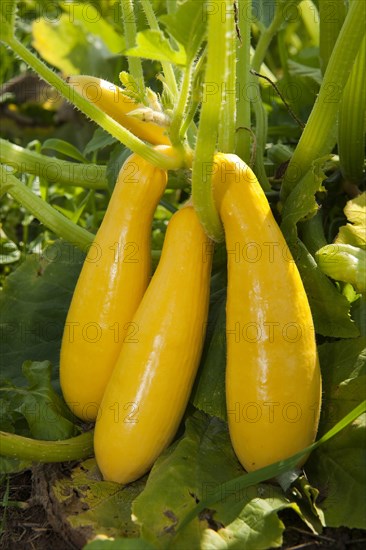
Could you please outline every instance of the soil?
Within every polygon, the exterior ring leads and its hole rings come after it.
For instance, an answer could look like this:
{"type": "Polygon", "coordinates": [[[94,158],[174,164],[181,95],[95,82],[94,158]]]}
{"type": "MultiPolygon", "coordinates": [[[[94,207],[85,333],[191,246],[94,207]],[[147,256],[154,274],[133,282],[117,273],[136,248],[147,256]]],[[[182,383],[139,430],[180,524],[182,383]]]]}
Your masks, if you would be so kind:
{"type": "MultiPolygon", "coordinates": [[[[34,494],[34,476],[30,470],[10,477],[9,493],[5,499],[7,482],[2,485],[0,495],[1,502],[7,501],[9,506],[2,506],[2,517],[1,521],[2,531],[0,537],[0,548],[7,550],[64,550],[79,550],[84,546],[73,543],[66,534],[60,517],[59,525],[54,516],[50,517],[45,508],[42,495],[34,494]]],[[[279,514],[286,527],[282,549],[287,550],[316,550],[320,549],[345,550],[363,550],[366,546],[366,530],[342,528],[325,528],[320,536],[310,532],[293,511],[285,511],[279,514]]]]}

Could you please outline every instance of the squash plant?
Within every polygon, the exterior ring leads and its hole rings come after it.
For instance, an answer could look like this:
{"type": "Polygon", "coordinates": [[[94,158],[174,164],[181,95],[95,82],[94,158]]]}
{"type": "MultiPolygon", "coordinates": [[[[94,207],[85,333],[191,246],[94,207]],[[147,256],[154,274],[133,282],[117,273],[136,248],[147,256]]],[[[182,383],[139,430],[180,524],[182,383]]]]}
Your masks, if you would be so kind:
{"type": "MultiPolygon", "coordinates": [[[[8,0],[1,3],[2,56],[15,56],[69,102],[99,126],[91,139],[81,149],[61,138],[30,144],[1,138],[1,190],[7,215],[14,200],[43,226],[31,246],[18,246],[9,221],[3,220],[2,264],[17,266],[5,279],[0,298],[2,307],[1,334],[3,339],[1,401],[0,464],[4,476],[38,464],[79,460],[70,473],[49,485],[50,499],[61,502],[71,486],[80,497],[76,511],[65,511],[71,543],[89,548],[268,548],[281,546],[291,515],[283,519],[283,509],[295,512],[314,536],[326,527],[364,528],[364,422],[366,407],[361,393],[365,375],[365,312],[364,285],[356,273],[365,255],[364,129],[365,111],[365,6],[363,1],[299,0],[166,0],[127,0],[90,3],[56,3],[50,15],[39,1],[32,4],[38,17],[29,16],[23,4],[8,0]],[[175,322],[161,386],[169,380],[164,396],[156,391],[149,415],[134,439],[150,449],[148,459],[128,478],[129,485],[103,480],[93,457],[93,425],[80,422],[67,407],[60,390],[58,370],[62,333],[79,274],[110,214],[128,221],[132,202],[139,199],[134,178],[119,201],[118,171],[133,158],[138,167],[147,166],[164,181],[141,210],[149,211],[149,221],[134,219],[135,240],[141,238],[147,254],[149,226],[157,200],[161,199],[153,221],[151,257],[156,270],[147,294],[121,287],[119,296],[135,299],[139,323],[152,316],[149,322],[156,338],[166,329],[164,314],[175,322]],[[240,385],[231,377],[230,403],[225,396],[226,340],[233,336],[232,316],[246,272],[250,283],[239,338],[254,344],[259,332],[273,352],[277,385],[292,386],[296,395],[284,403],[259,403],[260,388],[240,401],[240,385]],[[300,348],[290,329],[306,323],[306,340],[300,342],[301,354],[315,357],[314,330],[323,382],[321,415],[317,441],[313,444],[314,432],[293,447],[292,435],[304,419],[302,408],[314,405],[312,432],[317,428],[319,389],[288,376],[300,348]],[[228,172],[227,179],[243,187],[226,214],[223,199],[216,200],[212,188],[226,184],[214,161],[217,152],[252,169],[262,189],[254,191],[239,174],[228,172]],[[161,249],[167,223],[176,210],[194,215],[169,256],[161,249]],[[247,437],[255,451],[269,445],[270,457],[254,472],[246,473],[233,451],[228,424],[239,459],[247,437]],[[193,262],[197,264],[197,277],[208,278],[212,260],[208,320],[203,312],[208,297],[196,293],[193,262]],[[264,319],[254,310],[261,285],[276,304],[264,319]],[[202,345],[203,351],[195,382],[186,368],[185,357],[195,356],[194,371],[202,345]],[[260,425],[267,417],[290,429],[261,433],[260,425]],[[149,423],[155,416],[165,427],[171,420],[174,433],[161,432],[149,423]],[[22,22],[27,15],[32,23],[32,47],[22,22]],[[232,435],[243,421],[250,427],[250,434],[232,435]],[[282,267],[296,261],[295,280],[282,267]],[[237,285],[230,283],[230,273],[241,266],[237,285]],[[227,285],[232,309],[225,307],[227,285]],[[257,263],[266,254],[266,270],[257,263]],[[176,398],[180,383],[184,392],[176,398]]],[[[123,455],[116,425],[105,427],[103,417],[97,423],[96,449],[102,472],[121,465],[117,455],[108,462],[109,443],[123,455]]],[[[101,363],[92,351],[99,325],[87,315],[83,328],[85,351],[79,359],[101,363]]],[[[124,343],[119,361],[133,383],[134,369],[143,378],[139,354],[124,343]]],[[[64,398],[71,403],[98,375],[84,364],[82,379],[73,386],[72,372],[64,398]]],[[[109,411],[114,414],[119,391],[114,386],[105,393],[109,411]]],[[[101,303],[91,288],[87,307],[96,315],[101,303]]],[[[250,355],[250,369],[263,367],[263,356],[250,355]]],[[[241,345],[243,369],[253,346],[241,345]]],[[[78,279],[86,289],[93,275],[78,279]]],[[[113,379],[124,378],[122,366],[113,379]]],[[[118,234],[120,219],[111,229],[118,234]]],[[[87,267],[97,272],[98,262],[87,267]]]]}

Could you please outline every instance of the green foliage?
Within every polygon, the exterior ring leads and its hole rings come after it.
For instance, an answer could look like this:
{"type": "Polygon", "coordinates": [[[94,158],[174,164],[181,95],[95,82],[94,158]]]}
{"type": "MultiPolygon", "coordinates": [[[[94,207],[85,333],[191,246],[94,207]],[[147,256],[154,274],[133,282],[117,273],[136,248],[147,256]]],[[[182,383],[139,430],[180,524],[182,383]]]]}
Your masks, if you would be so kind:
{"type": "Polygon", "coordinates": [[[349,244],[366,250],[366,191],[364,193],[353,199],[348,202],[344,210],[346,216],[349,223],[341,227],[338,234],[335,242],[338,243],[349,244]]]}
{"type": "Polygon", "coordinates": [[[203,1],[198,9],[196,0],[189,0],[180,5],[176,13],[162,16],[159,18],[166,26],[168,31],[176,40],[179,44],[183,45],[186,51],[188,63],[192,60],[200,47],[205,35],[207,19],[206,6],[203,1]]]}
{"type": "MultiPolygon", "coordinates": [[[[280,511],[290,509],[312,532],[320,532],[323,526],[365,528],[365,415],[359,416],[350,426],[312,452],[301,477],[287,463],[271,466],[267,472],[246,474],[235,457],[227,430],[225,395],[225,254],[215,253],[211,290],[211,302],[202,361],[185,418],[173,444],[161,455],[148,475],[126,487],[102,480],[93,458],[76,465],[52,483],[51,498],[62,507],[68,528],[88,532],[87,550],[156,550],[170,548],[253,550],[280,547],[285,526],[280,511]],[[266,480],[286,471],[293,484],[288,490],[266,480]]],[[[329,157],[337,135],[335,121],[341,93],[338,76],[346,81],[342,62],[351,70],[350,52],[338,47],[342,63],[334,59],[329,65],[337,68],[326,80],[324,74],[346,15],[346,2],[337,2],[337,19],[331,28],[327,24],[330,2],[313,3],[313,24],[306,23],[305,5],[296,0],[253,0],[252,41],[255,50],[262,37],[269,38],[276,7],[282,18],[277,36],[270,36],[261,71],[270,74],[290,107],[305,123],[312,111],[311,126],[304,134],[277,93],[271,86],[258,86],[255,100],[263,103],[269,131],[253,119],[252,128],[267,145],[263,160],[272,188],[267,195],[298,265],[309,300],[318,337],[324,399],[319,435],[326,432],[363,400],[366,381],[366,301],[349,286],[333,282],[321,271],[315,259],[319,244],[314,214],[319,210],[324,214],[319,225],[327,227],[328,240],[365,248],[365,193],[355,196],[364,189],[361,178],[351,190],[343,181],[338,157],[329,157]],[[279,188],[286,165],[295,151],[287,176],[285,201],[279,203],[279,188]],[[320,9],[320,40],[318,45],[315,4],[320,9]],[[302,150],[295,145],[302,134],[303,140],[302,150]]],[[[85,255],[71,244],[57,240],[31,213],[4,194],[1,206],[0,262],[3,268],[4,287],[0,295],[2,348],[0,370],[5,380],[0,389],[1,430],[46,440],[67,439],[79,430],[60,395],[58,367],[62,331],[69,304],[85,255]]],[[[157,0],[151,2],[164,31],[149,29],[139,2],[135,3],[137,29],[136,46],[127,50],[117,1],[43,3],[33,0],[19,3],[18,37],[29,50],[31,41],[39,56],[64,75],[86,73],[117,82],[120,72],[125,86],[136,82],[127,71],[126,55],[152,60],[143,64],[145,80],[151,88],[163,94],[164,103],[174,113],[174,90],[167,89],[167,74],[157,77],[166,62],[180,84],[183,68],[193,62],[192,82],[188,82],[184,114],[190,111],[190,143],[195,144],[200,102],[208,101],[202,94],[207,58],[200,62],[206,39],[205,3],[194,0],[169,3],[157,0]]],[[[22,184],[75,223],[94,232],[100,224],[120,167],[131,151],[101,128],[75,118],[65,125],[54,122],[48,127],[27,128],[23,121],[15,132],[9,117],[10,98],[1,100],[1,109],[8,117],[3,133],[26,145],[34,131],[39,142],[28,146],[75,159],[87,168],[90,161],[103,163],[109,189],[85,190],[20,170],[22,184]]],[[[153,226],[154,263],[158,259],[169,217],[190,195],[189,173],[184,169],[169,174],[169,182],[174,182],[157,211],[153,226]]],[[[1,41],[12,41],[16,1],[1,2],[1,41]]],[[[1,45],[2,68],[0,74],[6,80],[20,71],[15,55],[1,45]]],[[[30,467],[29,460],[0,457],[0,472],[7,473],[30,467]]],[[[21,102],[12,107],[15,118],[36,112],[21,102]]],[[[49,117],[47,102],[37,108],[49,117]]],[[[54,116],[59,117],[61,107],[52,104],[54,116]]],[[[213,82],[221,71],[212,65],[213,82]]],[[[240,17],[246,2],[238,2],[240,17]]],[[[218,109],[225,99],[216,96],[218,109]]],[[[352,52],[358,45],[350,41],[352,52]]]]}
{"type": "Polygon", "coordinates": [[[0,295],[2,348],[0,368],[2,376],[18,385],[24,384],[21,368],[22,363],[30,358],[35,361],[42,361],[49,360],[55,367],[52,380],[57,381],[58,377],[57,367],[59,362],[59,353],[60,341],[68,308],[84,256],[81,252],[74,247],[58,240],[40,257],[36,254],[28,256],[15,272],[7,278],[3,290],[0,295]]]}
{"type": "Polygon", "coordinates": [[[134,57],[140,57],[146,59],[151,59],[157,61],[166,61],[183,67],[186,63],[186,55],[184,50],[180,45],[177,50],[172,47],[161,31],[151,30],[146,30],[137,34],[136,38],[137,46],[129,49],[125,53],[126,55],[134,57]]]}
{"type": "MultiPolygon", "coordinates": [[[[356,420],[336,437],[323,445],[313,453],[307,465],[306,470],[311,484],[319,488],[323,495],[324,500],[320,505],[324,513],[326,525],[337,527],[344,525],[354,528],[366,529],[366,505],[364,489],[366,481],[366,460],[364,451],[366,414],[356,420]]],[[[351,410],[353,406],[364,398],[366,387],[366,338],[360,338],[356,340],[345,340],[320,346],[319,351],[319,357],[322,369],[324,396],[324,402],[320,429],[320,433],[324,433],[329,427],[342,418],[351,410]]]]}
{"type": "Polygon", "coordinates": [[[0,420],[1,424],[5,421],[6,430],[17,430],[23,419],[27,424],[27,430],[24,435],[30,435],[36,439],[51,440],[66,439],[75,434],[76,430],[72,415],[58,393],[56,393],[51,383],[51,375],[52,371],[50,361],[37,362],[25,361],[22,366],[22,373],[28,386],[18,387],[10,383],[3,384],[0,390],[2,409],[8,412],[0,420]]]}
{"type": "Polygon", "coordinates": [[[113,28],[95,9],[92,5],[88,5],[87,12],[85,6],[80,4],[73,5],[65,3],[63,6],[67,13],[62,13],[56,20],[41,18],[34,22],[32,26],[33,46],[46,61],[60,70],[66,75],[85,74],[102,75],[106,78],[113,79],[114,73],[114,56],[125,48],[124,39],[113,28]]]}

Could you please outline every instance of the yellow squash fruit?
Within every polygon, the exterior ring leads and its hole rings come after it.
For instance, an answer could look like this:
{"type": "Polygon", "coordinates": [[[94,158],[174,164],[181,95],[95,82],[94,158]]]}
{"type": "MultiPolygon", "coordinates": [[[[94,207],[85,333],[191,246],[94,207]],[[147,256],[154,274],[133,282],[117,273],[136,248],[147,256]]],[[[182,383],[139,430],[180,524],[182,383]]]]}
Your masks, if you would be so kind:
{"type": "MultiPolygon", "coordinates": [[[[154,211],[166,187],[167,172],[150,164],[136,154],[132,154],[122,166],[102,223],[89,250],[76,286],[67,317],[62,341],[60,363],[60,381],[64,398],[74,414],[87,421],[95,420],[104,391],[123,343],[133,342],[137,328],[131,321],[147,287],[151,274],[151,228],[154,211]]],[[[170,148],[162,145],[160,149],[169,154],[170,148]]]]}
{"type": "Polygon", "coordinates": [[[211,243],[206,236],[194,210],[191,206],[186,206],[173,215],[168,226],[161,258],[150,284],[133,319],[133,323],[137,327],[136,340],[123,346],[111,378],[105,392],[95,427],[94,446],[97,463],[105,480],[126,483],[132,482],[147,472],[157,458],[173,439],[185,410],[201,356],[208,310],[210,278],[212,255],[211,243]]]}
{"type": "Polygon", "coordinates": [[[152,144],[170,145],[170,140],[166,133],[166,129],[151,121],[147,122],[138,119],[132,116],[128,116],[129,112],[146,107],[143,104],[137,103],[123,92],[123,89],[108,81],[96,77],[85,75],[68,76],[67,81],[71,88],[77,92],[90,102],[95,104],[104,112],[135,135],[140,138],[152,144]]]}
{"type": "Polygon", "coordinates": [[[233,447],[241,463],[247,471],[255,470],[290,456],[312,443],[316,435],[321,405],[321,382],[312,317],[307,298],[298,270],[282,234],[271,212],[267,199],[251,169],[236,155],[218,153],[215,157],[215,170],[213,178],[214,197],[224,226],[228,258],[227,331],[227,355],[226,392],[229,429],[233,447]]]}

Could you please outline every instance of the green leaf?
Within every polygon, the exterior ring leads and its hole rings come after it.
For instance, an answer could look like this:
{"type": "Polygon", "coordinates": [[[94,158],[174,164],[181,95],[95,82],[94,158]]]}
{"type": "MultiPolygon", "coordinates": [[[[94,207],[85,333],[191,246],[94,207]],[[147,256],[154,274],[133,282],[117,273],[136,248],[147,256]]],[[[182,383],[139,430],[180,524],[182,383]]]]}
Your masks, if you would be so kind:
{"type": "MultiPolygon", "coordinates": [[[[141,527],[142,536],[158,548],[166,548],[175,535],[179,522],[186,513],[195,507],[197,501],[205,497],[222,482],[240,475],[243,471],[234,454],[225,423],[215,418],[210,418],[202,413],[197,412],[194,416],[187,419],[186,430],[183,438],[165,452],[156,462],[149,476],[145,490],[134,502],[132,510],[137,522],[141,527]]],[[[179,537],[174,540],[174,548],[199,548],[200,533],[203,528],[207,527],[207,522],[203,518],[200,522],[196,519],[187,526],[179,537]]]]}
{"type": "Polygon", "coordinates": [[[198,9],[197,6],[197,0],[189,0],[179,6],[177,11],[174,14],[164,15],[159,18],[166,26],[170,34],[176,39],[178,43],[183,45],[186,50],[188,60],[192,60],[196,54],[204,38],[206,32],[207,20],[206,6],[204,2],[198,9]]]}
{"type": "Polygon", "coordinates": [[[6,42],[7,42],[14,36],[15,20],[17,5],[17,0],[3,0],[0,4],[0,40],[6,42]]]}
{"type": "Polygon", "coordinates": [[[289,245],[296,242],[297,236],[297,228],[296,224],[301,221],[316,214],[318,207],[315,198],[315,193],[321,189],[322,182],[325,178],[323,171],[323,167],[326,161],[330,157],[324,157],[314,162],[311,170],[304,176],[300,182],[291,192],[286,201],[283,208],[282,217],[281,229],[289,245]]]}
{"type": "MultiPolygon", "coordinates": [[[[333,527],[346,526],[350,528],[366,528],[366,503],[364,490],[366,482],[366,459],[364,451],[364,446],[366,434],[366,415],[364,414],[355,420],[352,424],[331,440],[321,446],[313,453],[306,467],[306,472],[311,483],[320,489],[324,499],[320,505],[324,513],[326,525],[333,527]]],[[[323,375],[324,400],[320,431],[323,432],[340,419],[364,398],[366,389],[366,338],[360,338],[355,340],[342,341],[323,345],[319,347],[319,357],[323,375]]]]}
{"type": "MultiPolygon", "coordinates": [[[[203,534],[200,548],[203,550],[221,550],[225,549],[236,550],[265,550],[282,546],[282,534],[284,530],[284,525],[277,515],[278,511],[292,506],[283,499],[271,497],[267,498],[254,498],[248,502],[235,520],[225,527],[216,531],[212,529],[205,530],[203,534]]],[[[297,508],[295,504],[293,508],[297,508]]]]}
{"type": "Polygon", "coordinates": [[[41,152],[45,150],[52,150],[67,156],[78,161],[83,163],[87,163],[87,160],[80,152],[75,146],[68,142],[60,139],[51,138],[45,141],[42,145],[41,152]]]}
{"type": "Polygon", "coordinates": [[[357,197],[348,201],[344,209],[344,212],[349,222],[347,225],[340,227],[335,243],[350,244],[366,250],[366,191],[357,197]]]}
{"type": "Polygon", "coordinates": [[[137,46],[124,52],[125,55],[135,57],[139,57],[159,61],[166,61],[181,66],[185,66],[187,61],[186,55],[184,49],[181,45],[178,45],[178,50],[173,49],[168,40],[161,31],[148,30],[137,33],[136,38],[137,46]]]}
{"type": "Polygon", "coordinates": [[[322,79],[322,74],[320,69],[301,64],[292,60],[288,60],[288,66],[290,75],[304,79],[309,79],[311,80],[320,86],[322,83],[323,77],[322,79]]]}
{"type": "Polygon", "coordinates": [[[28,424],[32,437],[45,440],[57,440],[66,439],[75,435],[75,427],[72,421],[70,412],[61,398],[54,390],[51,383],[51,374],[52,370],[49,361],[38,362],[26,361],[22,367],[23,374],[28,382],[27,388],[6,387],[7,394],[10,390],[12,409],[24,416],[28,424]]]}
{"type": "Polygon", "coordinates": [[[24,379],[20,368],[23,362],[31,358],[35,361],[48,359],[55,367],[53,377],[58,380],[57,367],[59,363],[59,352],[64,324],[74,288],[84,259],[84,254],[75,247],[60,240],[44,251],[43,256],[31,255],[10,275],[6,279],[3,290],[0,294],[0,306],[1,314],[0,333],[2,348],[0,356],[0,370],[3,377],[10,380],[14,385],[24,385],[24,379]]]}
{"type": "Polygon", "coordinates": [[[312,255],[308,251],[302,242],[298,240],[296,248],[292,247],[292,252],[298,267],[310,305],[316,332],[324,336],[343,338],[358,337],[359,331],[356,325],[352,320],[350,316],[350,304],[345,296],[341,294],[327,276],[321,271],[312,255]]]}
{"type": "Polygon", "coordinates": [[[195,518],[209,506],[216,504],[226,498],[227,495],[236,495],[239,500],[244,491],[262,482],[267,480],[281,477],[297,467],[299,460],[308,455],[313,451],[332,439],[348,426],[359,419],[362,415],[366,414],[366,400],[361,402],[319,439],[311,445],[303,449],[291,457],[272,464],[255,471],[236,477],[230,481],[218,484],[206,498],[200,502],[191,510],[186,514],[179,526],[180,531],[187,527],[195,518]]]}
{"type": "Polygon", "coordinates": [[[112,136],[103,130],[102,128],[98,127],[95,131],[91,140],[87,144],[84,149],[83,154],[86,156],[91,153],[93,153],[98,150],[116,143],[117,140],[112,136]]]}
{"type": "Polygon", "coordinates": [[[69,527],[76,530],[81,528],[88,533],[88,540],[98,536],[135,538],[139,536],[139,527],[131,520],[131,503],[143,490],[145,483],[143,479],[126,486],[112,482],[102,481],[98,468],[94,459],[88,459],[75,467],[65,475],[56,480],[52,485],[51,494],[52,501],[62,508],[63,520],[67,522],[69,527]],[[76,500],[71,497],[75,494],[79,495],[76,500]]]}
{"type": "Polygon", "coordinates": [[[201,501],[211,495],[227,480],[235,480],[243,471],[234,454],[225,423],[216,418],[211,418],[199,412],[187,419],[185,435],[158,459],[148,479],[145,489],[133,504],[132,511],[141,527],[141,535],[157,548],[169,548],[234,549],[258,550],[281,545],[284,526],[275,513],[289,506],[302,516],[297,504],[290,503],[279,488],[269,484],[254,486],[249,490],[238,493],[234,490],[222,493],[220,500],[215,503],[214,509],[205,509],[190,523],[180,531],[179,526],[181,519],[201,501]]]}
{"type": "Polygon", "coordinates": [[[226,368],[226,327],[225,294],[219,305],[220,309],[216,320],[212,336],[204,352],[200,369],[194,389],[192,401],[195,407],[213,416],[226,420],[225,372],[226,368]]]}

